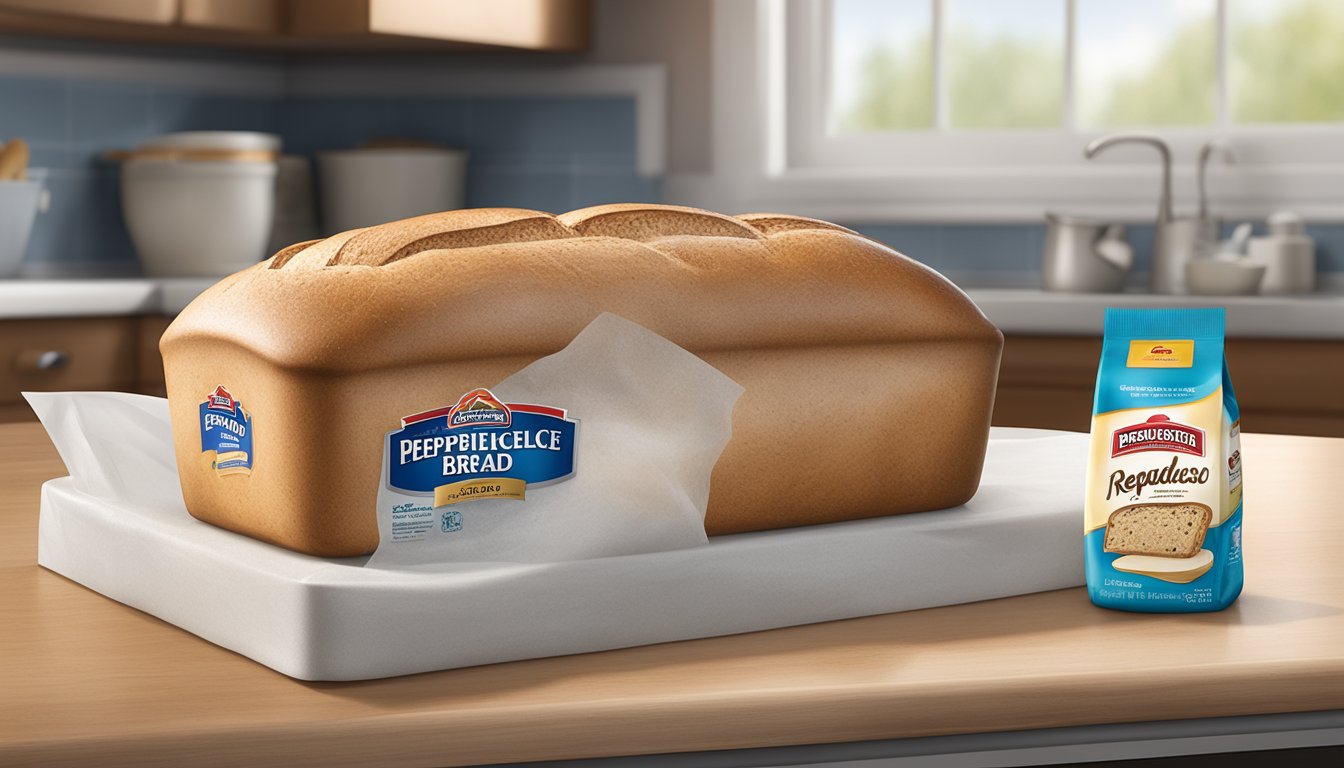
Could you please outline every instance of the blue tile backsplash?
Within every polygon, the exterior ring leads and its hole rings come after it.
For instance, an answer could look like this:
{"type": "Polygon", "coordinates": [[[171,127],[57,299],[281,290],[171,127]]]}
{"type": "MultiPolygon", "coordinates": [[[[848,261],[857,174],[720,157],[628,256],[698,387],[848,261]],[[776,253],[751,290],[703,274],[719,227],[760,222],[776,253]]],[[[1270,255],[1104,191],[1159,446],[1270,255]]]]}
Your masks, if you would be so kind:
{"type": "MultiPolygon", "coordinates": [[[[852,228],[936,269],[950,274],[985,273],[1038,272],[1046,228],[1043,224],[985,225],[881,225],[849,224],[852,228]]],[[[1310,225],[1307,231],[1316,241],[1318,271],[1324,273],[1344,273],[1344,224],[1310,225]]],[[[1150,225],[1132,225],[1127,227],[1128,238],[1135,251],[1135,273],[1150,272],[1154,228],[1150,225]]],[[[1223,238],[1230,234],[1231,224],[1224,224],[1223,238]]]]}
{"type": "Polygon", "coordinates": [[[254,130],[280,133],[286,152],[311,155],[318,151],[355,146],[370,138],[424,139],[472,151],[467,184],[467,205],[528,207],[559,212],[600,202],[659,200],[658,182],[636,174],[634,101],[628,98],[505,99],[369,98],[276,99],[224,96],[159,87],[46,78],[0,77],[0,138],[24,137],[33,149],[33,166],[47,169],[52,208],[37,218],[26,260],[56,266],[93,265],[101,271],[135,271],[135,255],[122,219],[116,167],[100,158],[107,149],[130,148],[153,136],[180,130],[254,130]]]}
{"type": "MultiPolygon", "coordinates": [[[[607,202],[660,200],[660,182],[636,174],[635,105],[630,98],[291,98],[227,96],[166,87],[53,78],[0,76],[0,139],[19,135],[31,141],[34,166],[48,168],[52,208],[37,218],[27,260],[57,265],[112,267],[112,271],[134,271],[135,256],[121,216],[116,167],[99,158],[106,149],[129,148],[157,134],[183,130],[254,130],[280,133],[286,152],[311,155],[322,150],[355,146],[369,138],[405,138],[431,141],[471,151],[467,190],[468,206],[514,206],[560,211],[607,202]]],[[[1045,227],[1037,224],[948,225],[932,224],[858,225],[853,227],[939,270],[958,275],[1021,275],[1020,284],[1030,284],[1042,251],[1045,227]]],[[[1319,225],[1308,229],[1317,240],[1320,271],[1344,273],[1344,225],[1319,225]]],[[[1153,232],[1151,226],[1133,226],[1128,232],[1137,254],[1136,272],[1148,271],[1153,232]]]]}

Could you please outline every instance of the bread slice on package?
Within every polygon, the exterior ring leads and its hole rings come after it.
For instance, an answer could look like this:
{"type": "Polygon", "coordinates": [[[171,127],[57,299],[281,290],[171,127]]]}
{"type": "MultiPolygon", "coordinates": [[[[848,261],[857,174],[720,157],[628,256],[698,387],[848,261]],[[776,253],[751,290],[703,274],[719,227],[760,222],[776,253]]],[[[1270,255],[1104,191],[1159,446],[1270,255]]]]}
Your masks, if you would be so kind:
{"type": "Polygon", "coordinates": [[[1160,557],[1145,555],[1127,555],[1117,558],[1111,565],[1117,571],[1147,576],[1167,582],[1183,584],[1193,582],[1211,569],[1214,561],[1213,554],[1209,549],[1200,549],[1194,556],[1186,558],[1160,557]]]}
{"type": "Polygon", "coordinates": [[[976,493],[986,445],[1003,337],[961,290],[936,272],[866,237],[830,223],[779,214],[724,215],[670,205],[607,205],[557,215],[522,209],[461,210],[423,216],[298,244],[209,288],[177,318],[161,340],[184,498],[194,517],[296,550],[324,556],[363,555],[379,544],[375,510],[383,437],[405,417],[450,404],[465,392],[494,385],[537,359],[561,350],[596,316],[607,311],[639,324],[699,356],[746,388],[734,411],[731,440],[714,467],[705,526],[711,535],[832,522],[957,506],[976,493]],[[225,441],[203,445],[202,419],[227,417],[232,403],[251,420],[223,423],[225,441]],[[217,466],[219,452],[242,452],[243,458],[217,466]]]}
{"type": "Polygon", "coordinates": [[[1119,554],[1174,558],[1189,558],[1199,554],[1212,518],[1212,509],[1206,505],[1197,503],[1151,503],[1126,506],[1112,513],[1107,524],[1104,542],[1104,551],[1119,554]]]}

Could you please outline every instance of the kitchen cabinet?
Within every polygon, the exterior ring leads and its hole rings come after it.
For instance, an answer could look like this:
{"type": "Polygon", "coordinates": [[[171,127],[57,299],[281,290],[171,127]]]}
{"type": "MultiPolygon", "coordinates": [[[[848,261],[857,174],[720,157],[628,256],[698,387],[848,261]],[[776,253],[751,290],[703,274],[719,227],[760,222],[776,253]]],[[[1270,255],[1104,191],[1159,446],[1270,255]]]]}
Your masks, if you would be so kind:
{"type": "Polygon", "coordinates": [[[158,43],[216,45],[296,51],[399,50],[481,48],[544,51],[582,51],[588,46],[590,0],[374,0],[0,0],[0,33],[158,43]]]}
{"type": "Polygon", "coordinates": [[[180,0],[180,13],[178,20],[182,26],[194,29],[213,30],[268,36],[280,35],[284,30],[287,13],[282,0],[180,0]]]}
{"type": "Polygon", "coordinates": [[[33,15],[32,22],[39,25],[45,22],[58,25],[64,22],[115,22],[148,25],[170,25],[176,20],[178,0],[0,0],[0,11],[33,15]]]}
{"type": "Polygon", "coordinates": [[[30,420],[35,418],[20,394],[26,391],[99,390],[131,391],[159,395],[164,394],[162,363],[157,347],[159,338],[172,318],[160,316],[126,316],[118,317],[45,318],[0,320],[0,396],[0,423],[30,420]]]}
{"type": "Polygon", "coordinates": [[[159,348],[159,341],[173,318],[161,315],[149,315],[138,318],[136,363],[137,377],[136,391],[147,395],[166,396],[165,379],[162,357],[159,348]]]}
{"type": "Polygon", "coordinates": [[[24,391],[99,390],[135,390],[137,382],[137,355],[140,325],[137,317],[12,320],[0,321],[0,359],[6,363],[0,370],[0,422],[32,419],[32,413],[20,394],[24,391]]]}
{"type": "Polygon", "coordinates": [[[290,34],[310,44],[347,40],[357,45],[395,45],[399,41],[451,40],[463,44],[545,51],[578,51],[586,47],[589,9],[587,0],[492,0],[487,4],[474,0],[439,0],[430,4],[413,0],[290,0],[290,34]]]}
{"type": "Polygon", "coordinates": [[[108,0],[0,0],[0,33],[51,37],[181,45],[236,45],[246,47],[273,47],[281,43],[287,16],[285,0],[108,0]]]}
{"type": "MultiPolygon", "coordinates": [[[[1344,379],[1344,341],[1258,338],[1230,338],[1225,342],[1228,365],[1241,410],[1242,431],[1344,437],[1344,399],[1339,388],[1344,379]]],[[[1097,367],[1101,349],[1100,337],[1016,335],[1006,333],[993,421],[997,425],[1085,431],[1089,429],[1097,367]]]]}

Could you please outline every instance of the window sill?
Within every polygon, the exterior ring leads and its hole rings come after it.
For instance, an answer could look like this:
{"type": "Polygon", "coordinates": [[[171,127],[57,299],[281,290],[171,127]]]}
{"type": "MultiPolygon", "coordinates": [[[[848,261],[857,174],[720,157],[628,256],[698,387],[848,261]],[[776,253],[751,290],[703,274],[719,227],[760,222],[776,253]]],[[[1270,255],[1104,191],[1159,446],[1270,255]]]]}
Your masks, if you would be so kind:
{"type": "MultiPolygon", "coordinates": [[[[879,169],[793,169],[775,175],[721,172],[711,175],[671,175],[663,183],[667,201],[729,211],[776,210],[856,223],[1007,223],[1040,222],[1047,211],[1128,223],[1150,222],[1155,218],[1159,188],[1159,170],[1098,165],[1085,168],[925,169],[896,172],[879,169]]],[[[1312,222],[1344,222],[1344,164],[1253,166],[1209,169],[1210,211],[1222,220],[1261,220],[1275,210],[1293,210],[1312,222]]],[[[1194,169],[1178,167],[1173,175],[1177,215],[1193,215],[1196,209],[1194,169]]]]}

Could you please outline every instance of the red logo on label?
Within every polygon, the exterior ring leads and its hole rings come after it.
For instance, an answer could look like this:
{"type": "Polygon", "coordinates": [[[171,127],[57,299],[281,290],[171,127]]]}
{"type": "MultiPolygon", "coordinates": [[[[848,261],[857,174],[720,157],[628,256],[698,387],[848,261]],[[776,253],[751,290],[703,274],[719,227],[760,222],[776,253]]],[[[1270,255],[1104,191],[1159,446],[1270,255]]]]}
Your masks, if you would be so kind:
{"type": "Polygon", "coordinates": [[[1151,417],[1145,422],[1116,430],[1112,439],[1112,457],[1147,451],[1161,451],[1204,456],[1205,432],[1197,428],[1171,421],[1167,416],[1158,414],[1151,417]]]}
{"type": "Polygon", "coordinates": [[[224,386],[220,385],[207,398],[206,402],[208,410],[226,411],[232,414],[236,414],[236,401],[230,393],[226,390],[224,386]]]}
{"type": "Polygon", "coordinates": [[[402,426],[434,418],[446,417],[447,425],[450,429],[467,426],[484,426],[507,427],[512,423],[512,407],[497,399],[488,389],[478,388],[463,395],[453,406],[431,410],[402,418],[402,426]]]}
{"type": "Polygon", "coordinates": [[[481,388],[466,393],[453,406],[437,408],[401,418],[403,426],[432,419],[445,418],[449,429],[467,426],[506,427],[511,426],[513,413],[529,413],[546,415],[562,419],[568,418],[565,409],[532,404],[502,402],[487,389],[481,388]]]}
{"type": "Polygon", "coordinates": [[[1150,354],[1159,355],[1169,355],[1174,354],[1174,349],[1160,345],[1156,345],[1150,349],[1150,354]]]}
{"type": "Polygon", "coordinates": [[[509,407],[495,397],[488,389],[479,388],[463,395],[455,405],[450,408],[448,415],[448,428],[479,425],[506,427],[511,424],[511,413],[509,407]]]}

